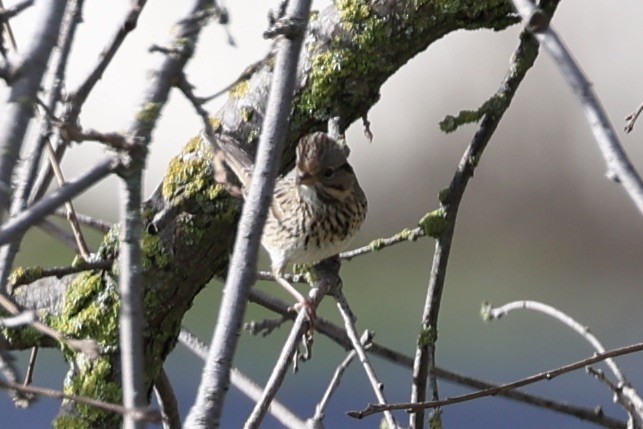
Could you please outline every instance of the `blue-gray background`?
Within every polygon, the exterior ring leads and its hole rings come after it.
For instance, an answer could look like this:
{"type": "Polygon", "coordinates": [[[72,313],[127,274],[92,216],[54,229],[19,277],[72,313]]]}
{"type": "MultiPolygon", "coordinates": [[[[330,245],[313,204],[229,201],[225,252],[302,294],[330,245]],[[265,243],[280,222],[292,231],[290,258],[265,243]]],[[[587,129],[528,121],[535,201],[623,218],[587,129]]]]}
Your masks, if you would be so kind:
{"type": "MultiPolygon", "coordinates": [[[[543,54],[529,74],[480,162],[460,210],[440,316],[438,365],[494,382],[507,382],[591,355],[592,351],[581,339],[557,323],[539,314],[517,313],[490,325],[480,321],[479,306],[484,301],[500,304],[517,299],[535,299],[556,306],[590,327],[608,349],[642,341],[641,282],[643,275],[641,216],[619,186],[605,179],[605,166],[580,109],[551,60],[543,54]]],[[[437,191],[446,186],[476,127],[468,126],[444,136],[436,125],[445,115],[476,108],[499,87],[520,30],[515,26],[498,34],[490,31],[459,32],[446,36],[407,64],[381,88],[381,100],[369,113],[374,140],[368,144],[358,124],[348,130],[352,161],[369,198],[369,217],[354,243],[355,247],[414,225],[423,214],[437,207],[437,191]]],[[[591,80],[634,163],[643,170],[643,122],[629,136],[621,131],[625,116],[643,100],[640,53],[643,49],[643,5],[638,1],[565,0],[552,22],[591,80]]],[[[358,328],[374,330],[378,341],[412,356],[424,297],[433,248],[432,240],[424,239],[346,263],[342,269],[346,293],[358,317],[358,328]]],[[[164,44],[173,24],[190,6],[179,2],[149,2],[134,33],[129,37],[83,110],[82,125],[106,131],[126,129],[142,97],[148,73],[161,56],[146,52],[151,43],[164,44]]],[[[267,9],[275,2],[229,1],[235,48],[225,45],[225,32],[214,23],[206,30],[187,74],[200,95],[212,94],[234,80],[247,65],[261,57],[270,45],[261,38],[267,9]]],[[[590,427],[588,423],[495,397],[443,409],[445,427],[497,428],[590,427]]],[[[335,366],[342,360],[345,353],[321,335],[315,336],[314,359],[288,378],[278,398],[304,418],[310,416],[335,366]]],[[[168,161],[201,126],[190,105],[174,91],[152,142],[145,185],[147,195],[158,185],[168,161]]],[[[126,0],[107,2],[88,1],[72,59],[68,87],[74,88],[89,69],[130,4],[126,0]]],[[[605,388],[581,371],[525,390],[590,407],[603,404],[609,414],[624,418],[605,388]]],[[[326,427],[377,427],[377,416],[358,423],[344,416],[344,410],[360,409],[374,400],[360,366],[351,366],[330,405],[326,427]]],[[[236,365],[261,384],[266,381],[286,331],[262,339],[242,335],[236,365]]],[[[184,415],[193,401],[202,363],[179,345],[166,364],[184,415]]],[[[73,254],[40,232],[30,233],[20,252],[18,264],[66,265],[73,254]]],[[[6,395],[0,395],[1,427],[47,427],[59,402],[43,398],[29,411],[14,410],[6,395]]],[[[112,178],[81,197],[76,204],[81,212],[112,221],[117,218],[117,181],[112,178]]],[[[199,296],[184,323],[207,342],[217,311],[220,283],[213,283],[199,296]]],[[[372,359],[390,401],[408,401],[411,373],[378,359],[372,359]]],[[[60,388],[65,367],[57,351],[41,351],[34,384],[60,388]]],[[[70,179],[86,169],[103,149],[90,142],[74,146],[62,166],[70,179]]],[[[226,404],[223,427],[240,427],[252,404],[232,389],[226,404]]],[[[38,5],[12,21],[20,48],[26,49],[40,16],[38,5]]],[[[641,355],[617,359],[636,388],[643,385],[641,355]]],[[[338,321],[335,307],[329,301],[320,308],[319,315],[338,321]]],[[[441,382],[442,396],[466,393],[465,389],[441,382]]],[[[267,313],[251,305],[247,319],[266,317],[267,313]]],[[[258,284],[260,288],[281,293],[274,284],[258,284]]],[[[206,106],[215,112],[221,99],[206,106]]],[[[279,427],[270,418],[264,427],[279,427]]],[[[5,99],[8,92],[2,84],[0,94],[5,99]]],[[[18,354],[24,369],[25,354],[18,354]]]]}

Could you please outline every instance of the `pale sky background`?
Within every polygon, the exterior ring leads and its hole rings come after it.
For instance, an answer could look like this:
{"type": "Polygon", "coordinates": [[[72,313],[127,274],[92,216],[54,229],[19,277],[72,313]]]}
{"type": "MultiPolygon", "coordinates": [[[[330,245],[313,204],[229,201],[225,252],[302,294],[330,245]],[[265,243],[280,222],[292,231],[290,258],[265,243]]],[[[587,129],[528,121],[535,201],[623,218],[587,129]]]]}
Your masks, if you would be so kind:
{"type": "MultiPolygon", "coordinates": [[[[641,341],[643,219],[620,186],[604,179],[605,165],[577,102],[551,60],[543,53],[525,80],[482,159],[466,193],[459,216],[440,319],[439,365],[494,381],[508,381],[591,355],[589,348],[567,330],[539,315],[516,314],[487,326],[478,317],[479,304],[486,299],[498,305],[513,299],[537,299],[559,307],[590,327],[609,348],[641,341]]],[[[438,123],[446,115],[478,107],[495,92],[507,69],[509,57],[518,43],[519,25],[498,33],[485,30],[451,33],[409,62],[381,88],[381,100],[369,113],[374,140],[368,144],[358,123],[348,131],[352,162],[369,199],[369,216],[355,246],[414,225],[423,214],[438,207],[437,192],[448,184],[459,159],[477,127],[472,124],[448,135],[439,132],[438,123]]],[[[643,3],[632,0],[566,0],[560,3],[552,24],[592,82],[634,165],[643,171],[643,122],[628,136],[622,131],[625,117],[643,101],[643,3]]],[[[343,269],[344,287],[358,314],[358,328],[376,330],[376,339],[411,354],[419,320],[432,252],[432,242],[425,239],[346,264],[343,269]]],[[[135,32],[129,37],[82,111],[82,125],[104,131],[127,130],[147,85],[147,73],[161,57],[147,52],[150,44],[165,44],[174,22],[186,12],[189,2],[148,2],[135,32]]],[[[226,33],[214,23],[205,30],[186,72],[198,95],[210,95],[233,81],[246,66],[264,55],[269,44],[261,38],[268,8],[276,2],[228,1],[231,19],[230,31],[238,47],[226,45],[226,33]]],[[[576,420],[494,399],[479,405],[453,407],[444,411],[446,427],[496,427],[500,420],[508,427],[585,427],[576,420]]],[[[168,161],[200,127],[200,120],[178,91],[174,91],[153,137],[145,180],[146,197],[159,184],[168,161]]],[[[88,1],[70,63],[68,87],[73,89],[91,67],[128,7],[128,0],[88,1]]],[[[610,403],[610,394],[583,373],[532,388],[540,394],[563,398],[591,407],[610,403]]],[[[300,374],[290,377],[281,399],[298,404],[311,377],[325,380],[343,354],[320,339],[316,357],[300,374]]],[[[117,218],[117,179],[111,179],[79,199],[79,210],[111,221],[117,218]]],[[[191,404],[200,364],[180,350],[168,360],[184,408],[191,404]]],[[[211,288],[200,296],[186,322],[205,340],[209,339],[216,306],[217,289],[211,288]]],[[[260,364],[247,358],[263,348],[272,356],[277,350],[271,342],[243,337],[239,352],[242,368],[263,381],[273,361],[260,364]]],[[[103,151],[98,143],[75,144],[62,165],[68,178],[84,172],[103,151]]],[[[354,366],[348,395],[336,400],[337,428],[348,425],[342,413],[347,402],[353,410],[372,400],[367,391],[352,391],[365,384],[360,369],[354,366]]],[[[406,401],[409,374],[376,360],[393,400],[406,401]]],[[[20,46],[26,49],[39,16],[36,6],[11,22],[20,46]]],[[[641,355],[621,359],[634,386],[643,387],[641,355]]],[[[28,263],[31,250],[44,245],[37,241],[24,244],[19,263],[28,263]]],[[[27,416],[11,410],[6,398],[0,394],[0,414],[11,412],[19,422],[27,416]]],[[[333,306],[327,303],[320,311],[323,317],[336,318],[333,306]]],[[[319,393],[298,409],[304,416],[309,413],[319,393]]],[[[45,400],[45,422],[56,407],[55,401],[45,400]]],[[[62,255],[51,264],[65,265],[70,255],[62,255]]],[[[376,420],[369,420],[349,427],[373,427],[376,420]]],[[[206,105],[215,113],[223,98],[206,105]]],[[[6,100],[7,88],[0,82],[0,97],[6,100]]],[[[461,392],[448,385],[443,386],[445,393],[461,392]]],[[[621,411],[610,407],[610,414],[623,418],[621,411]]],[[[314,2],[315,9],[327,3],[314,2]]]]}

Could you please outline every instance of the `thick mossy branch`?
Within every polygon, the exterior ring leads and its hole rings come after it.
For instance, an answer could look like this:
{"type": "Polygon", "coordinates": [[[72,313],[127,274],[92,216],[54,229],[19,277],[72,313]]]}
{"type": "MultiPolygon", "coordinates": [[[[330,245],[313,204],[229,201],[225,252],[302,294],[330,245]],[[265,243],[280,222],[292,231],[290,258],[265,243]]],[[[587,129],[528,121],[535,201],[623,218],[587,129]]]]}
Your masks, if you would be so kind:
{"type": "MultiPolygon", "coordinates": [[[[284,168],[289,167],[294,159],[294,144],[298,138],[312,131],[325,129],[329,117],[340,117],[343,127],[364,116],[377,101],[382,84],[410,59],[425,49],[432,43],[450,32],[461,29],[485,29],[501,30],[519,20],[511,13],[511,3],[503,0],[469,1],[402,0],[390,2],[383,5],[362,0],[339,0],[336,5],[313,15],[305,41],[299,75],[301,79],[295,99],[292,117],[290,142],[283,157],[284,168]]],[[[235,136],[240,142],[249,144],[248,151],[252,153],[259,134],[273,63],[271,56],[256,65],[253,73],[230,91],[227,105],[216,115],[223,130],[235,136]]]]}
{"type": "MultiPolygon", "coordinates": [[[[197,293],[202,289],[213,274],[224,275],[227,265],[227,257],[235,232],[240,202],[229,198],[214,181],[210,160],[211,148],[196,137],[170,163],[163,183],[143,209],[145,221],[151,224],[157,215],[168,212],[173,214],[155,234],[144,233],[141,243],[145,283],[144,304],[146,327],[144,334],[145,348],[146,387],[149,391],[167,356],[175,345],[182,319],[197,293]]],[[[29,285],[16,288],[15,295],[20,304],[28,308],[37,309],[42,320],[67,337],[79,339],[92,337],[98,344],[102,355],[98,361],[90,362],[63,346],[63,353],[73,368],[66,378],[64,389],[66,393],[114,402],[120,402],[120,376],[118,331],[120,299],[118,293],[118,263],[109,271],[89,271],[60,279],[43,279],[29,285]],[[39,288],[55,281],[60,283],[56,289],[47,288],[45,293],[51,297],[49,303],[36,298],[39,288]]],[[[54,427],[117,427],[120,417],[82,405],[65,403],[54,427]]],[[[35,345],[54,345],[53,341],[47,339],[31,328],[3,330],[12,348],[22,349],[35,345]]],[[[102,259],[118,258],[118,240],[119,228],[117,224],[103,239],[96,256],[102,259]]],[[[15,275],[25,275],[21,270],[15,275]]]]}
{"type": "Polygon", "coordinates": [[[509,1],[433,1],[425,0],[388,2],[385,6],[372,4],[365,1],[341,0],[336,2],[336,8],[323,11],[312,20],[311,30],[305,44],[308,54],[304,67],[308,72],[295,104],[292,123],[294,128],[321,128],[329,117],[341,117],[344,127],[365,114],[379,98],[380,87],[387,79],[412,57],[449,32],[459,29],[491,28],[496,31],[518,21],[511,14],[509,1]]]}

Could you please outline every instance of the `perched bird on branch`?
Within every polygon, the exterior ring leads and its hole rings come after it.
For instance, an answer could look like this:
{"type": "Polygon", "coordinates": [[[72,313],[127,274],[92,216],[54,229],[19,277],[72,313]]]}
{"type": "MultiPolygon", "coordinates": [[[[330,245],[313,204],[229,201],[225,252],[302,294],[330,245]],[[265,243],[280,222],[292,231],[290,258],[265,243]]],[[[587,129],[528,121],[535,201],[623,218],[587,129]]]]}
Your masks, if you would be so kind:
{"type": "MultiPolygon", "coordinates": [[[[367,199],[347,158],[349,148],[340,144],[321,131],[302,137],[296,149],[296,165],[288,174],[277,179],[271,203],[264,228],[261,243],[270,255],[272,272],[277,282],[298,300],[296,307],[304,307],[310,319],[314,318],[314,310],[309,302],[284,277],[285,268],[289,263],[304,264],[316,263],[324,259],[336,255],[346,248],[364,221],[367,210],[367,199]]],[[[250,184],[254,163],[232,138],[218,134],[209,139],[213,145],[216,159],[228,166],[240,183],[240,187],[235,185],[215,166],[217,182],[224,184],[233,195],[244,198],[250,184]]]]}

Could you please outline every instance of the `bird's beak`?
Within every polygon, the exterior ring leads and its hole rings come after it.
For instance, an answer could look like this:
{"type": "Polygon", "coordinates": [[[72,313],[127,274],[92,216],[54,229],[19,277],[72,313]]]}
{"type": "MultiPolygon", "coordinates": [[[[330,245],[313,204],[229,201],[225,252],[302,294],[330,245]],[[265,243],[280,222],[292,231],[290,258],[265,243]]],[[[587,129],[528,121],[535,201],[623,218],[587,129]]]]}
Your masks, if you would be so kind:
{"type": "Polygon", "coordinates": [[[304,185],[309,186],[313,184],[315,180],[314,176],[307,172],[298,172],[297,176],[296,177],[296,184],[299,185],[304,185]]]}

